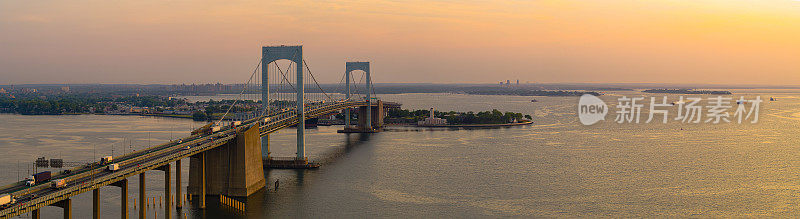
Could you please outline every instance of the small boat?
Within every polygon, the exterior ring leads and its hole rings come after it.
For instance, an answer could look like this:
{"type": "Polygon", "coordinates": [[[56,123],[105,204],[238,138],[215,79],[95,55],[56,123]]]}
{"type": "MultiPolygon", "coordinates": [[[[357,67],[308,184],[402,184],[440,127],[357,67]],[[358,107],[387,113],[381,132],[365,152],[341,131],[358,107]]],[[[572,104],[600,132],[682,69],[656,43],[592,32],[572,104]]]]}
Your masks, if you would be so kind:
{"type": "Polygon", "coordinates": [[[681,105],[686,103],[685,101],[679,100],[681,101],[676,101],[671,103],[671,105],[681,105]]]}

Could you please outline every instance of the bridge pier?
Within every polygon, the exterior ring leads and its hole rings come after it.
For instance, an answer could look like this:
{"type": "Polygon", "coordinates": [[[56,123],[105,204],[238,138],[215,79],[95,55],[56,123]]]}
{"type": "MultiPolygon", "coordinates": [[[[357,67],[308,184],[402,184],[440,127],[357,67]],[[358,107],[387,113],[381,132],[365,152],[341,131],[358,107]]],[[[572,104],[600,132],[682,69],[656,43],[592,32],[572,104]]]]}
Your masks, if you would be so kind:
{"type": "Polygon", "coordinates": [[[145,219],[146,217],[146,208],[147,208],[146,204],[147,196],[146,198],[145,172],[143,172],[139,174],[139,218],[141,219],[145,219]]]}
{"type": "Polygon", "coordinates": [[[343,133],[374,133],[379,132],[383,130],[384,120],[385,115],[386,115],[384,106],[382,101],[379,100],[369,106],[370,107],[364,106],[358,107],[358,115],[357,126],[353,127],[346,124],[344,130],[339,130],[336,132],[343,133]],[[371,121],[364,118],[376,118],[371,121]]]}
{"type": "MultiPolygon", "coordinates": [[[[69,198],[68,198],[61,201],[54,203],[49,206],[53,206],[60,207],[63,209],[63,218],[66,219],[71,219],[72,207],[71,199],[69,198]]],[[[40,209],[35,209],[32,213],[32,218],[36,219],[40,218],[40,209]]]]}
{"type": "Polygon", "coordinates": [[[167,164],[165,170],[165,191],[164,202],[165,216],[164,218],[168,219],[172,219],[171,208],[172,199],[171,188],[171,171],[170,164],[167,164]]]}
{"type": "Polygon", "coordinates": [[[181,180],[181,160],[177,160],[176,163],[175,161],[176,165],[175,178],[176,178],[175,187],[176,192],[175,197],[176,208],[182,208],[182,201],[181,196],[182,198],[181,187],[182,187],[181,180]]]}
{"type": "Polygon", "coordinates": [[[199,207],[201,209],[205,209],[206,191],[206,152],[204,152],[200,154],[200,187],[201,187],[199,195],[199,202],[200,200],[199,207]]]}
{"type": "Polygon", "coordinates": [[[99,199],[100,199],[99,194],[99,188],[95,188],[97,189],[92,190],[93,195],[93,219],[98,219],[99,217],[99,212],[100,208],[99,199]]]}
{"type": "Polygon", "coordinates": [[[121,188],[121,218],[123,219],[127,219],[129,215],[128,214],[128,179],[123,179],[119,181],[111,184],[112,186],[116,186],[121,188]]]}
{"type": "Polygon", "coordinates": [[[223,195],[231,197],[246,197],[265,187],[266,183],[263,173],[261,142],[259,125],[255,125],[246,130],[241,130],[236,133],[236,137],[224,145],[207,151],[203,153],[207,160],[205,164],[198,164],[196,157],[191,160],[188,192],[191,194],[198,194],[203,192],[201,187],[205,186],[207,190],[207,195],[223,195]],[[208,169],[204,174],[199,172],[208,169]]]}
{"type": "Polygon", "coordinates": [[[360,129],[365,130],[370,130],[373,132],[378,132],[382,129],[385,115],[385,111],[383,107],[383,101],[376,101],[376,103],[367,107],[359,107],[359,118],[363,116],[361,115],[366,115],[366,121],[359,119],[358,125],[360,129]]]}
{"type": "Polygon", "coordinates": [[[162,166],[155,169],[159,170],[164,171],[164,175],[165,177],[164,181],[165,183],[164,204],[165,214],[164,218],[169,219],[171,219],[171,186],[171,164],[166,164],[162,166]]]}

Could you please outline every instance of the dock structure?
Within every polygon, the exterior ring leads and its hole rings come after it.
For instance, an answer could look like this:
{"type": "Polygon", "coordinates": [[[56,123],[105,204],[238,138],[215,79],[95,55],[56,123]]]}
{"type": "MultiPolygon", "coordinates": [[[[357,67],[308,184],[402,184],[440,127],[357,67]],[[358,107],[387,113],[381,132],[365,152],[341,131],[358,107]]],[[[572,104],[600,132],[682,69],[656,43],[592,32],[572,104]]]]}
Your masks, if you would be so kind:
{"type": "Polygon", "coordinates": [[[270,157],[269,159],[265,158],[263,161],[263,165],[265,168],[278,169],[311,169],[320,167],[320,165],[316,163],[305,160],[299,160],[293,157],[270,157]]]}

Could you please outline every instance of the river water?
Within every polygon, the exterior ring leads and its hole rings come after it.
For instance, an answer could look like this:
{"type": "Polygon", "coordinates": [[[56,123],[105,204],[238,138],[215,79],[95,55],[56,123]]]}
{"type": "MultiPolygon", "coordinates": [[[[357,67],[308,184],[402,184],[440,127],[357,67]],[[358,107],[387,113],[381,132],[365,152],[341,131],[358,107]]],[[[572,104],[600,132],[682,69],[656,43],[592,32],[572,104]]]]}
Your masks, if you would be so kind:
{"type": "MultiPolygon", "coordinates": [[[[307,130],[306,145],[309,158],[323,163],[321,168],[313,170],[264,170],[269,186],[246,199],[245,211],[219,206],[216,198],[210,197],[205,211],[187,207],[171,214],[196,218],[224,218],[312,217],[316,218],[367,217],[593,217],[601,216],[636,217],[672,216],[729,217],[761,216],[800,217],[800,90],[734,90],[734,98],[744,95],[746,99],[775,97],[779,100],[761,103],[758,123],[745,122],[688,124],[673,120],[677,112],[670,110],[670,121],[645,123],[648,109],[643,110],[641,124],[614,123],[617,100],[623,96],[664,96],[630,91],[609,92],[601,98],[612,106],[607,120],[591,126],[582,126],[577,117],[578,97],[535,97],[539,102],[531,102],[532,97],[447,94],[410,94],[378,95],[384,100],[400,102],[407,109],[426,109],[434,106],[437,110],[482,111],[494,109],[532,114],[534,125],[494,129],[423,129],[403,127],[388,127],[386,132],[368,135],[335,133],[341,126],[321,127],[307,130]],[[282,183],[277,191],[273,184],[277,179],[282,183]]],[[[152,117],[87,115],[69,116],[29,116],[0,114],[0,171],[0,183],[8,184],[30,174],[30,165],[37,157],[62,158],[66,161],[84,162],[111,154],[119,154],[187,135],[189,130],[202,124],[190,120],[152,117]]],[[[285,129],[271,135],[272,156],[294,156],[295,129],[285,129]]],[[[101,211],[104,218],[119,218],[119,189],[115,187],[101,188],[101,211]]],[[[91,218],[91,193],[74,196],[74,218],[91,218]]],[[[163,172],[150,170],[147,174],[148,197],[163,196],[163,172]]],[[[42,211],[44,218],[60,217],[62,209],[46,206],[42,211]]],[[[138,176],[130,179],[130,201],[138,197],[138,176]]],[[[163,218],[164,210],[157,206],[148,210],[149,218],[163,218]]],[[[188,162],[183,162],[184,187],[188,178],[188,162]]],[[[138,213],[130,202],[130,216],[137,217],[138,213]]],[[[220,97],[192,97],[193,101],[220,97]]],[[[676,101],[680,95],[668,95],[670,101],[676,101]]],[[[705,95],[684,95],[695,97],[714,97],[705,95]]]]}

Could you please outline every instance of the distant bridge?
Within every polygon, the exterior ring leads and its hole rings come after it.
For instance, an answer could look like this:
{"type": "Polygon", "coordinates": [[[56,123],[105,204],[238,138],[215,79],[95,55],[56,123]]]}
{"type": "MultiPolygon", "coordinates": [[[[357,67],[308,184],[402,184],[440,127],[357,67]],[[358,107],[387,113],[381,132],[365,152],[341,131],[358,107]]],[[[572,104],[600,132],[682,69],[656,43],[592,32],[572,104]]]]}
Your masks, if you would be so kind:
{"type": "MultiPolygon", "coordinates": [[[[93,218],[99,218],[99,188],[105,186],[121,187],[121,218],[128,218],[128,177],[139,175],[139,218],[146,218],[146,187],[145,173],[150,170],[165,171],[165,218],[171,218],[172,179],[171,166],[175,163],[175,198],[181,198],[181,159],[190,158],[190,171],[188,193],[198,197],[198,208],[206,208],[206,195],[221,195],[245,197],[265,187],[263,171],[264,162],[274,162],[286,166],[298,168],[311,167],[305,153],[304,135],[306,119],[345,111],[345,132],[362,132],[369,133],[378,131],[382,128],[383,110],[381,101],[371,97],[372,87],[368,62],[347,62],[345,72],[346,98],[337,99],[332,97],[319,87],[306,65],[307,75],[303,72],[302,46],[271,46],[262,48],[262,57],[257,69],[262,69],[260,76],[254,71],[247,83],[250,88],[260,89],[262,107],[256,112],[251,112],[249,117],[239,121],[226,121],[222,119],[197,130],[187,137],[114,158],[111,163],[117,164],[120,169],[113,171],[107,170],[108,163],[97,162],[65,172],[55,173],[50,181],[39,182],[29,188],[23,181],[0,187],[0,194],[11,194],[16,200],[0,208],[0,218],[7,218],[30,212],[35,219],[40,217],[39,209],[46,206],[56,206],[64,209],[64,218],[71,218],[71,197],[89,191],[93,192],[93,218]],[[273,160],[269,153],[269,134],[284,128],[297,125],[297,154],[292,160],[273,160]],[[351,96],[351,83],[351,71],[362,70],[366,75],[364,97],[351,96]],[[351,127],[350,112],[352,108],[359,108],[359,124],[351,127]],[[285,72],[274,62],[283,59],[293,61],[285,72]],[[316,84],[320,91],[307,96],[305,86],[316,84]],[[289,86],[296,91],[293,95],[274,92],[289,86]],[[266,137],[268,155],[263,158],[261,142],[266,137]],[[57,180],[65,180],[65,186],[56,188],[50,185],[57,180]],[[291,65],[296,65],[296,75],[291,77],[291,65]],[[304,76],[310,76],[313,83],[304,83],[304,76]]],[[[182,202],[175,199],[175,207],[182,208],[182,202]]],[[[243,90],[240,99],[247,90],[243,90]]]]}

